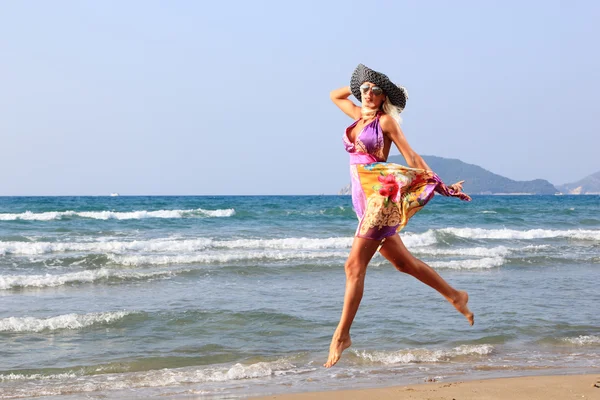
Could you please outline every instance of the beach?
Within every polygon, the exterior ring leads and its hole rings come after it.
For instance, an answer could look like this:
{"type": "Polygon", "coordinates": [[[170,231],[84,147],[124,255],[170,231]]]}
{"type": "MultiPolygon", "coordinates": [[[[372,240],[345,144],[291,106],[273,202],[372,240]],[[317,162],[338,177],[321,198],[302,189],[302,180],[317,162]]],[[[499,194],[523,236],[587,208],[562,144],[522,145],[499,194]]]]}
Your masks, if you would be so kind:
{"type": "Polygon", "coordinates": [[[358,400],[390,400],[394,399],[421,400],[551,400],[588,399],[600,399],[600,374],[590,375],[535,376],[481,380],[431,383],[416,385],[399,386],[384,388],[356,390],[347,390],[253,397],[254,400],[343,400],[347,399],[358,400]]]}
{"type": "Polygon", "coordinates": [[[476,196],[468,203],[437,196],[401,231],[406,248],[437,270],[454,287],[468,291],[476,322],[473,326],[435,291],[408,275],[397,272],[380,254],[373,258],[367,272],[364,296],[351,331],[353,344],[333,369],[323,368],[332,334],[340,317],[345,283],[344,266],[357,222],[349,196],[127,196],[71,197],[2,197],[0,205],[0,399],[38,398],[59,399],[186,398],[229,399],[327,392],[327,397],[349,389],[368,397],[398,391],[404,395],[463,400],[482,384],[502,395],[515,386],[495,379],[525,377],[518,385],[539,384],[541,394],[546,381],[564,382],[588,396],[600,369],[600,325],[598,321],[600,248],[600,196],[476,196]]]}

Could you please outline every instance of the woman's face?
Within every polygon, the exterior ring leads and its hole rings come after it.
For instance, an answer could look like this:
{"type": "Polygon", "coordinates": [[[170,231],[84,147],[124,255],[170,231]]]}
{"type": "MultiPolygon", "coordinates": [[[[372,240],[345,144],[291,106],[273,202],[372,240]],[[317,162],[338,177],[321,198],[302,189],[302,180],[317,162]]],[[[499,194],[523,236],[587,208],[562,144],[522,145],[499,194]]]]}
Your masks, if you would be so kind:
{"type": "Polygon", "coordinates": [[[364,82],[360,87],[361,92],[362,104],[370,108],[379,109],[385,100],[385,94],[381,88],[370,82],[364,82]]]}

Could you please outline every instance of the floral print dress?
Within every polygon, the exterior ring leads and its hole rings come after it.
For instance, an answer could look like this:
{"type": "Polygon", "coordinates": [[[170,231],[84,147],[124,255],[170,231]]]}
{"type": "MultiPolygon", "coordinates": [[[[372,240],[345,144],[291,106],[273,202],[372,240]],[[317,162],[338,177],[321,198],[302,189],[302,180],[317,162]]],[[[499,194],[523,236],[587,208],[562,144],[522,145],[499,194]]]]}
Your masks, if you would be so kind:
{"type": "Polygon", "coordinates": [[[365,126],[357,136],[354,143],[347,138],[349,133],[360,120],[356,121],[346,129],[343,139],[346,151],[350,152],[350,168],[352,188],[352,199],[353,207],[360,221],[356,233],[358,237],[376,240],[382,240],[400,231],[407,224],[408,220],[426,204],[437,192],[445,196],[457,197],[466,201],[472,200],[469,196],[461,192],[457,192],[445,185],[436,173],[432,171],[407,167],[400,165],[386,162],[384,152],[384,138],[379,122],[380,112],[373,121],[365,126]]]}

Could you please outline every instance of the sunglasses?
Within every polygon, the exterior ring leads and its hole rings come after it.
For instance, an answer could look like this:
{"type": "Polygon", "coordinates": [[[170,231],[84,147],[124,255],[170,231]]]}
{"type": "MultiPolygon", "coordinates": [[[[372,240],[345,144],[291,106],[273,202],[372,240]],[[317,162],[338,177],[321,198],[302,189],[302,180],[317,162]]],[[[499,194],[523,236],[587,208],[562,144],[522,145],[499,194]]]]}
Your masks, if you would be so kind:
{"type": "Polygon", "coordinates": [[[362,94],[366,94],[371,90],[374,95],[378,96],[382,94],[384,92],[383,91],[380,87],[376,86],[371,86],[367,84],[364,84],[360,86],[360,90],[362,94]]]}

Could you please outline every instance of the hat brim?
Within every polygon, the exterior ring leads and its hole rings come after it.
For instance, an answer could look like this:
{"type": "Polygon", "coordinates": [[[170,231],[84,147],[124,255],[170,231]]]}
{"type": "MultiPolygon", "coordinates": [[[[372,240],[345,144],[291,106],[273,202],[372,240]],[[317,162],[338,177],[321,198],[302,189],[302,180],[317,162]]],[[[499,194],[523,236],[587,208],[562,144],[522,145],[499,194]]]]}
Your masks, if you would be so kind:
{"type": "Polygon", "coordinates": [[[360,87],[364,82],[369,82],[381,88],[389,99],[391,103],[401,111],[405,108],[408,97],[405,87],[398,86],[391,82],[388,77],[384,74],[370,69],[363,64],[359,64],[354,71],[351,78],[350,86],[352,93],[358,100],[362,102],[360,87]]]}

